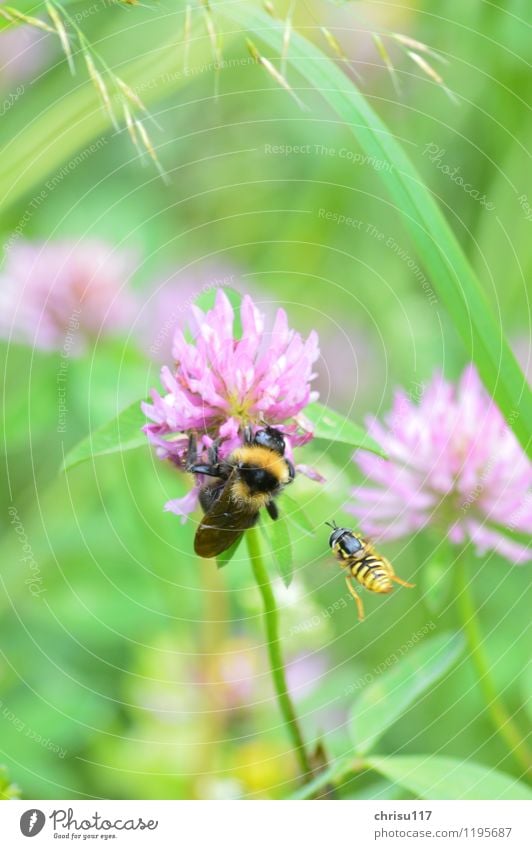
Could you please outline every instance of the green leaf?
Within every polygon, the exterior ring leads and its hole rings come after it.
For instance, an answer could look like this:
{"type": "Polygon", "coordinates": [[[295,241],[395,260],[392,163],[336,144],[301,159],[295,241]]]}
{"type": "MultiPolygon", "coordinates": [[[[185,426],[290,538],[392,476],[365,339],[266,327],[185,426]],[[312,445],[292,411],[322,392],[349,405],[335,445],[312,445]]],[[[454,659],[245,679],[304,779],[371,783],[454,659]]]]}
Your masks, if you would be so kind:
{"type": "Polygon", "coordinates": [[[314,535],[315,529],[305,513],[296,500],[284,492],[281,497],[280,501],[280,505],[288,522],[292,522],[308,534],[314,535]]]}
{"type": "Polygon", "coordinates": [[[439,678],[452,666],[464,648],[464,640],[461,634],[444,633],[429,639],[425,638],[418,647],[411,648],[404,656],[390,655],[389,660],[390,664],[389,671],[377,672],[375,680],[363,688],[352,709],[350,723],[350,735],[354,743],[357,754],[363,755],[372,749],[382,736],[418,699],[439,678]]]}
{"type": "Polygon", "coordinates": [[[339,413],[324,405],[317,403],[311,403],[304,411],[305,416],[312,422],[315,438],[324,440],[328,442],[336,442],[349,445],[354,448],[361,448],[386,457],[381,447],[359,426],[355,424],[344,415],[339,413]]]}
{"type": "Polygon", "coordinates": [[[267,520],[260,525],[262,531],[268,542],[274,558],[280,576],[286,587],[290,585],[293,575],[293,558],[290,533],[286,520],[282,515],[277,520],[273,521],[267,520]]]}
{"type": "Polygon", "coordinates": [[[244,538],[245,534],[242,534],[231,546],[219,555],[216,559],[218,568],[222,568],[226,566],[233,558],[241,544],[244,538]]]}
{"type": "Polygon", "coordinates": [[[423,799],[436,800],[458,800],[462,799],[477,800],[532,800],[532,790],[513,777],[486,766],[451,758],[428,755],[397,757],[373,757],[367,760],[368,766],[390,779],[397,782],[423,799]]]}
{"type": "Polygon", "coordinates": [[[63,463],[62,472],[80,463],[97,456],[131,450],[148,444],[146,436],[141,430],[142,426],[146,424],[146,419],[140,408],[140,402],[134,402],[116,417],[99,428],[76,445],[66,456],[63,463]]]}
{"type": "Polygon", "coordinates": [[[0,765],[0,801],[16,799],[20,797],[20,790],[17,785],[11,783],[5,766],[0,765]]]}
{"type": "MultiPolygon", "coordinates": [[[[292,32],[286,59],[289,67],[318,92],[349,129],[366,155],[389,166],[379,168],[378,173],[401,217],[434,288],[462,339],[468,357],[472,357],[484,383],[523,446],[532,455],[532,441],[528,440],[532,429],[532,393],[504,336],[500,321],[493,313],[485,294],[461,246],[433,197],[401,145],[340,67],[316,46],[296,32],[292,32]]],[[[236,26],[254,34],[279,58],[283,53],[284,24],[276,21],[248,1],[217,4],[216,11],[229,21],[232,34],[236,26]]]]}

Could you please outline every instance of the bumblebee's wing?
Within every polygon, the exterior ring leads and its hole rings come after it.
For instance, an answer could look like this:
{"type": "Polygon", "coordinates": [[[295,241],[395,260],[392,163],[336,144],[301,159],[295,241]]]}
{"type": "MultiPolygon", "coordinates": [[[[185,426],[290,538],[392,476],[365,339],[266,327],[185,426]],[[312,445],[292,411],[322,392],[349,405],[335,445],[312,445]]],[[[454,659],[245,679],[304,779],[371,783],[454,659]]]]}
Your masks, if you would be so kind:
{"type": "Polygon", "coordinates": [[[230,479],[217,499],[203,518],[195,536],[194,545],[195,553],[204,558],[215,557],[225,551],[240,538],[244,531],[253,526],[259,514],[245,506],[234,502],[231,496],[232,480],[230,479]]]}

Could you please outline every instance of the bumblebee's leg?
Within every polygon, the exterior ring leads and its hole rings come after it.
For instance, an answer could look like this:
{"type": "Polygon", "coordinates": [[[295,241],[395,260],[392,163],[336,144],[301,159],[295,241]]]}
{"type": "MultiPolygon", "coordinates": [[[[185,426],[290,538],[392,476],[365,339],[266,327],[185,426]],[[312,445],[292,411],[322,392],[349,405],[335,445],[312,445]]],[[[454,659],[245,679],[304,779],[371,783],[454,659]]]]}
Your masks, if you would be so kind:
{"type": "Polygon", "coordinates": [[[359,621],[364,621],[364,610],[362,601],[358,595],[355,591],[350,581],[349,577],[346,577],[346,581],[347,587],[350,593],[354,599],[356,603],[358,612],[358,617],[359,621]]]}
{"type": "Polygon", "coordinates": [[[276,503],[272,500],[266,504],[266,509],[272,520],[277,520],[279,516],[279,512],[276,503]]]}
{"type": "Polygon", "coordinates": [[[228,479],[233,469],[231,465],[224,461],[219,461],[219,440],[215,440],[208,450],[208,463],[197,463],[197,446],[195,438],[191,435],[189,443],[189,450],[187,456],[187,471],[193,474],[220,478],[225,481],[228,479]],[[189,462],[189,458],[194,458],[190,461],[189,462]]]}
{"type": "Polygon", "coordinates": [[[219,440],[215,440],[208,450],[208,463],[198,463],[198,459],[197,440],[195,434],[190,433],[186,460],[186,469],[189,473],[199,475],[204,475],[221,478],[226,481],[232,470],[228,463],[220,462],[218,456],[219,440]]]}
{"type": "Polygon", "coordinates": [[[219,448],[220,440],[216,438],[208,450],[208,455],[209,463],[214,466],[214,465],[218,465],[219,461],[219,448]]]}
{"type": "Polygon", "coordinates": [[[217,467],[207,464],[195,463],[188,467],[187,470],[190,473],[198,475],[205,475],[213,477],[219,477],[217,467]]]}
{"type": "Polygon", "coordinates": [[[189,437],[189,441],[186,458],[186,469],[189,473],[196,474],[202,474],[215,477],[219,477],[223,476],[219,473],[218,464],[210,462],[207,464],[198,463],[198,452],[196,435],[191,433],[189,437]]]}
{"type": "Polygon", "coordinates": [[[289,472],[289,478],[291,483],[294,479],[296,474],[295,468],[293,464],[290,460],[286,460],[289,472]]]}
{"type": "Polygon", "coordinates": [[[390,576],[390,580],[404,587],[409,588],[413,588],[417,585],[410,583],[409,583],[399,578],[394,574],[396,573],[392,573],[390,576]]]}
{"type": "Polygon", "coordinates": [[[191,433],[189,437],[189,440],[186,458],[186,466],[187,470],[197,463],[198,456],[197,455],[197,440],[195,434],[191,433]]]}
{"type": "Polygon", "coordinates": [[[221,495],[225,487],[225,481],[220,484],[214,484],[204,487],[200,490],[199,499],[200,504],[204,513],[207,514],[221,495]]]}
{"type": "Polygon", "coordinates": [[[229,464],[222,462],[215,465],[198,463],[193,465],[187,469],[188,472],[197,475],[204,475],[212,477],[220,478],[225,481],[228,479],[233,469],[229,464]]]}

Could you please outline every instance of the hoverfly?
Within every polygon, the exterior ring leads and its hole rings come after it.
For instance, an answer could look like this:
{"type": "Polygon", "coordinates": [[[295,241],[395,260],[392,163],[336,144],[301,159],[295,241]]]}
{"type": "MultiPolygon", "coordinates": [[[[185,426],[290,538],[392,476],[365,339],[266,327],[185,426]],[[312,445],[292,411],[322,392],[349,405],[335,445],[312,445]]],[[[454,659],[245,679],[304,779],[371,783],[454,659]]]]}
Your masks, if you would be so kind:
{"type": "Polygon", "coordinates": [[[416,586],[397,577],[390,562],[376,551],[372,544],[361,536],[346,528],[338,527],[335,522],[331,523],[325,523],[333,529],[329,539],[329,544],[336,558],[343,568],[347,569],[346,583],[349,591],[357,605],[359,622],[364,619],[364,610],[362,601],[351,583],[355,579],[360,585],[373,592],[380,593],[389,593],[393,588],[393,582],[405,587],[410,588],[416,586]]]}

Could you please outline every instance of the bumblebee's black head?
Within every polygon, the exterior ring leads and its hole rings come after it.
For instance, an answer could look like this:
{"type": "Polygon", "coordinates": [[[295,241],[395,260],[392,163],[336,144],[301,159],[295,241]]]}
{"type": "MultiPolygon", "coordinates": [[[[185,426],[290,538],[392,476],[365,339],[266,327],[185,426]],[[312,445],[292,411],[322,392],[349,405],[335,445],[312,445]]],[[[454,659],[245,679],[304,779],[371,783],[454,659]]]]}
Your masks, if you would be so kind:
{"type": "Polygon", "coordinates": [[[282,433],[278,430],[271,427],[267,427],[257,431],[253,439],[253,444],[267,448],[282,456],[285,454],[285,441],[282,433]]]}
{"type": "Polygon", "coordinates": [[[279,431],[273,428],[268,427],[257,431],[254,437],[251,433],[246,434],[246,440],[243,445],[232,453],[230,461],[236,472],[235,494],[244,500],[248,495],[267,494],[275,495],[284,486],[291,482],[295,473],[292,464],[284,457],[285,443],[283,436],[279,431]]]}
{"type": "Polygon", "coordinates": [[[344,554],[349,555],[355,554],[363,548],[362,543],[355,535],[352,531],[346,528],[339,527],[334,523],[327,523],[333,530],[329,539],[329,545],[332,549],[337,546],[341,549],[344,554]]]}

